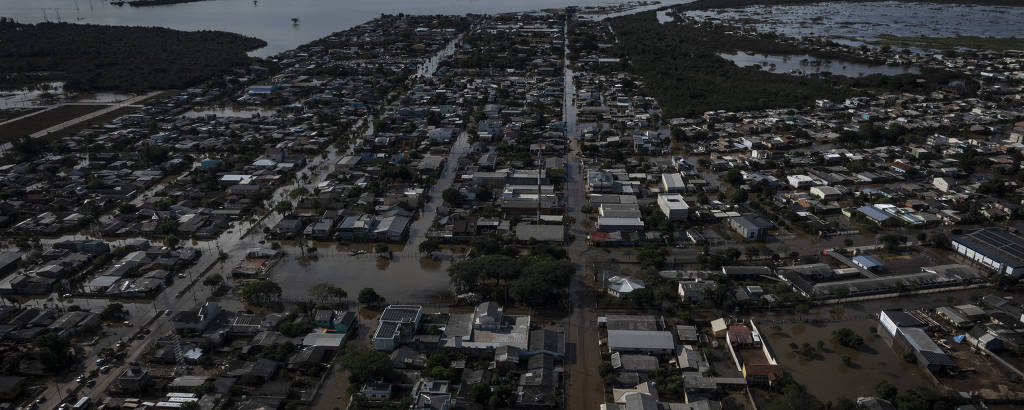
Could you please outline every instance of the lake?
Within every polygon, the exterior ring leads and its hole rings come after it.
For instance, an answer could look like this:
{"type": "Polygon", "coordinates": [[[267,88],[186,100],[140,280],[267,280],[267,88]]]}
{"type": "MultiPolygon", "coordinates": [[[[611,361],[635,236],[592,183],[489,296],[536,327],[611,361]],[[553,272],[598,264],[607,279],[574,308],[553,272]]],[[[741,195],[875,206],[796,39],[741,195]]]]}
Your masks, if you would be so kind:
{"type": "MultiPolygon", "coordinates": [[[[210,0],[192,3],[146,7],[113,6],[106,0],[2,0],[0,4],[0,16],[9,17],[24,23],[36,23],[44,20],[112,25],[159,26],[182,30],[224,30],[264,39],[269,45],[249,54],[258,57],[270,56],[368,21],[385,14],[461,14],[473,13],[488,14],[536,10],[570,6],[597,6],[619,4],[623,2],[595,0],[520,0],[512,2],[497,0],[383,0],[375,1],[333,0],[210,0]],[[299,23],[293,26],[291,18],[297,18],[299,23]]],[[[668,0],[663,4],[675,4],[688,2],[668,0]]]]}
{"type": "Polygon", "coordinates": [[[888,2],[861,2],[840,3],[830,2],[808,5],[768,6],[758,6],[736,9],[685,12],[687,16],[703,20],[717,20],[743,24],[763,32],[776,32],[795,37],[811,37],[822,36],[866,40],[874,40],[878,34],[891,34],[899,36],[922,36],[949,37],[953,36],[1012,37],[1021,35],[1021,28],[1024,23],[1024,7],[986,6],[923,3],[888,2]]]}
{"type": "Polygon", "coordinates": [[[845,62],[838,60],[819,59],[808,55],[770,55],[742,52],[738,52],[734,54],[719,53],[720,56],[729,60],[741,67],[757,65],[765,70],[780,73],[804,75],[826,72],[836,75],[840,75],[848,77],[857,77],[875,74],[891,75],[908,74],[919,74],[920,70],[912,66],[871,65],[860,63],[845,62]]]}

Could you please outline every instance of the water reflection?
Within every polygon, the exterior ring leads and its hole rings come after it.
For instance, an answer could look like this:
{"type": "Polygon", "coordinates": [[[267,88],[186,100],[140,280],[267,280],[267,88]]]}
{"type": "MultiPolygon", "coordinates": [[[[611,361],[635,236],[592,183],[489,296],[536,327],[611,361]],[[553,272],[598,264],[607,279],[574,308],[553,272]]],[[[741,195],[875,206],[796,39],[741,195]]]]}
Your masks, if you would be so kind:
{"type": "MultiPolygon", "coordinates": [[[[249,54],[258,57],[270,56],[379,17],[382,13],[393,14],[403,13],[421,15],[444,14],[488,14],[525,11],[568,6],[593,6],[608,5],[608,0],[524,0],[512,1],[490,0],[385,0],[369,2],[350,0],[268,0],[255,3],[251,0],[215,0],[151,7],[117,7],[104,0],[0,0],[0,16],[11,17],[22,23],[37,23],[44,20],[40,9],[50,10],[48,20],[55,21],[58,10],[63,22],[142,26],[159,26],[182,30],[223,30],[251,36],[265,40],[269,45],[249,54]]],[[[674,1],[666,0],[662,4],[674,4],[691,0],[674,1]]]]}
{"type": "Polygon", "coordinates": [[[352,298],[363,288],[370,287],[392,302],[437,303],[439,295],[450,295],[451,288],[448,282],[447,268],[451,262],[450,257],[446,255],[436,259],[421,255],[416,251],[396,244],[388,245],[388,252],[379,257],[374,253],[376,244],[370,243],[343,244],[327,242],[313,242],[312,246],[316,247],[316,260],[311,262],[308,258],[302,258],[300,252],[292,244],[281,243],[288,255],[271,271],[271,279],[281,284],[284,289],[283,298],[290,300],[304,300],[309,287],[322,282],[332,283],[345,289],[352,298]]]}

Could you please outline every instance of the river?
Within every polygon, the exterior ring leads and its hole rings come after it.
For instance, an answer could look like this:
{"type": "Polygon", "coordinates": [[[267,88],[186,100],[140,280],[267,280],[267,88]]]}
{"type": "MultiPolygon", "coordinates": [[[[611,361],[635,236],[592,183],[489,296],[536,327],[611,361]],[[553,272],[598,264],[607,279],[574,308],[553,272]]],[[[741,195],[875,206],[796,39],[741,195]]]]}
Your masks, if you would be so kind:
{"type": "MultiPolygon", "coordinates": [[[[113,6],[106,0],[2,0],[0,4],[0,16],[13,18],[21,23],[35,23],[45,21],[56,21],[112,25],[159,26],[182,30],[223,30],[261,38],[269,44],[265,47],[251,52],[251,56],[262,57],[273,55],[376,18],[383,14],[461,14],[474,13],[487,14],[535,10],[571,6],[597,6],[621,3],[607,0],[520,0],[512,2],[497,0],[383,0],[370,2],[351,0],[212,0],[171,5],[146,7],[113,6]],[[291,23],[293,18],[298,19],[298,24],[291,23]]],[[[664,5],[685,2],[669,0],[664,5]]]]}

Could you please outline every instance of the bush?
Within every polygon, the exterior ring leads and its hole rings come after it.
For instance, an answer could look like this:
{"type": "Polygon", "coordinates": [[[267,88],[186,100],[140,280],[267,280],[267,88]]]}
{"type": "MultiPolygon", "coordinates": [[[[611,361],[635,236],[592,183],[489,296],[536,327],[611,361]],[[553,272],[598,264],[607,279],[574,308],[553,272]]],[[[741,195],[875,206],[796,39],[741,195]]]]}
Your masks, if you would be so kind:
{"type": "Polygon", "coordinates": [[[849,328],[842,328],[832,332],[832,336],[840,345],[851,348],[856,349],[863,345],[864,341],[863,337],[859,335],[849,328]]]}

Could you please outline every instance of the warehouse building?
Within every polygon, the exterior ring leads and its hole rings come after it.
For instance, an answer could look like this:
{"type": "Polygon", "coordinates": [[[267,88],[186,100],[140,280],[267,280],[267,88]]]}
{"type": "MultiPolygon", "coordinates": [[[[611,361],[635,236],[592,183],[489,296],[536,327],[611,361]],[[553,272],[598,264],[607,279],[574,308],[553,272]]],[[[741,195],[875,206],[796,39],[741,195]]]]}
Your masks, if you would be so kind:
{"type": "Polygon", "coordinates": [[[956,368],[954,361],[932,340],[924,329],[916,327],[900,327],[897,331],[897,339],[903,346],[911,351],[917,359],[917,363],[930,371],[935,372],[947,369],[952,369],[956,368]]]}
{"type": "Polygon", "coordinates": [[[952,238],[952,247],[958,253],[998,273],[1018,277],[1024,275],[1024,239],[1021,235],[998,228],[982,228],[952,238]]]}

